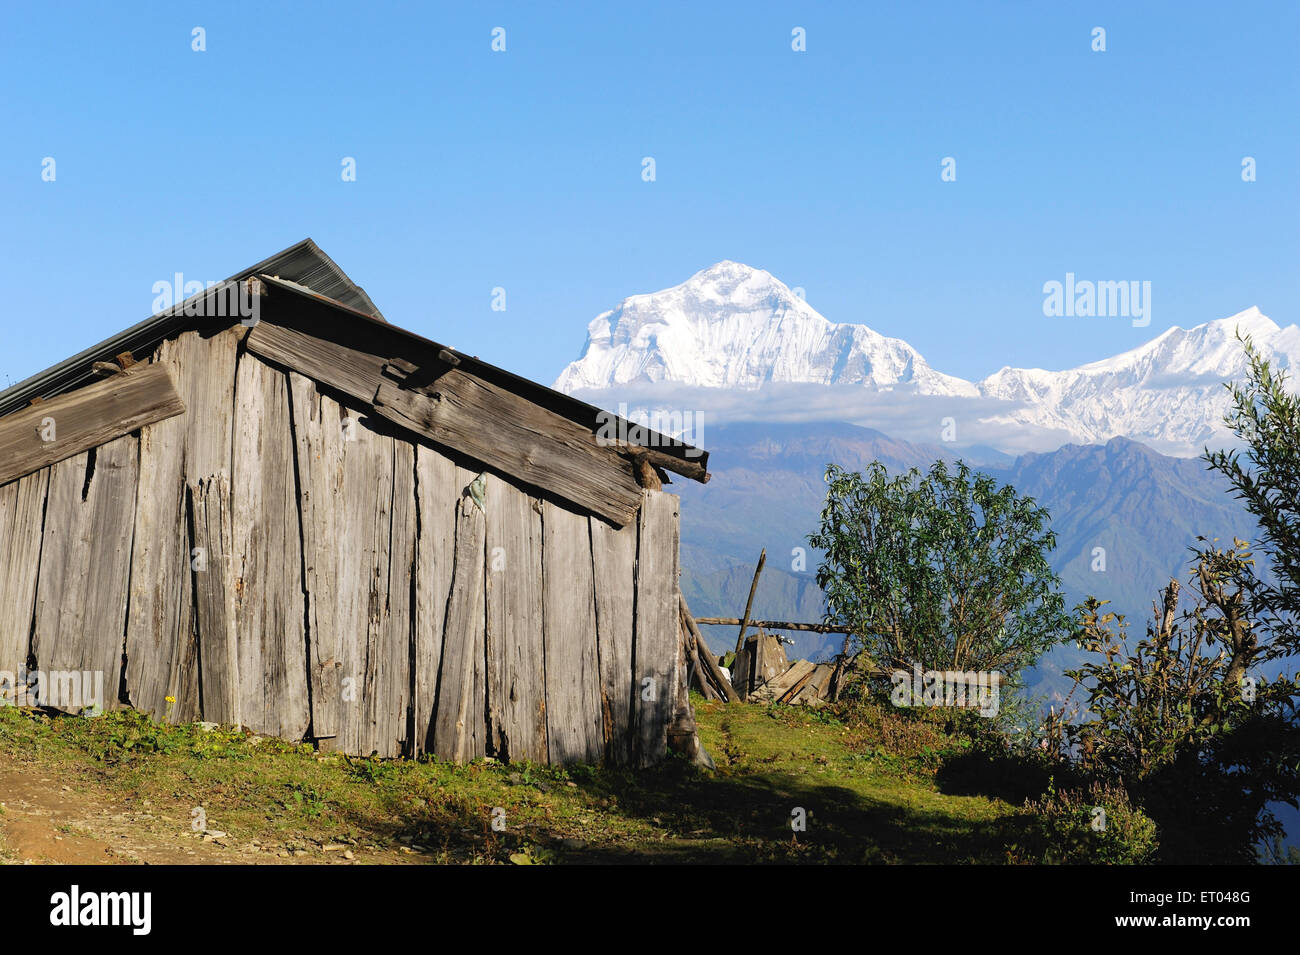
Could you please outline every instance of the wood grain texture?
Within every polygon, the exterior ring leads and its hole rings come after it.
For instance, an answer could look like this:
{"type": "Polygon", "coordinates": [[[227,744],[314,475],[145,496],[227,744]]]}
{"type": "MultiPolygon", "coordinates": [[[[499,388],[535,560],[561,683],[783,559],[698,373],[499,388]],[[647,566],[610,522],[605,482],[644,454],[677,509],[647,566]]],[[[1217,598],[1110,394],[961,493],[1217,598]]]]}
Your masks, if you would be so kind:
{"type": "MultiPolygon", "coordinates": [[[[458,499],[452,584],[447,609],[437,700],[433,752],[445,759],[464,762],[486,755],[485,696],[485,514],[467,493],[458,499]]],[[[475,479],[475,473],[458,467],[456,482],[462,489],[475,479]]]]}
{"type": "Polygon", "coordinates": [[[604,752],[604,728],[600,703],[601,677],[597,648],[596,617],[590,531],[587,516],[546,501],[543,511],[543,604],[547,701],[547,737],[550,762],[559,764],[599,762],[604,752]]]}
{"type": "Polygon", "coordinates": [[[311,702],[311,734],[320,741],[338,735],[341,684],[343,629],[340,625],[340,616],[354,625],[358,616],[353,596],[346,586],[338,588],[340,547],[337,524],[343,480],[344,409],[335,401],[322,397],[313,381],[296,373],[288,374],[299,483],[299,506],[303,548],[304,587],[306,592],[308,641],[310,645],[309,675],[311,702]]]}
{"type": "Polygon", "coordinates": [[[635,597],[638,523],[633,521],[623,528],[616,528],[593,516],[590,521],[592,545],[598,646],[601,679],[601,704],[606,742],[606,759],[616,765],[626,765],[632,760],[634,731],[633,708],[637,683],[632,672],[635,628],[635,597]]]}
{"type": "Polygon", "coordinates": [[[225,725],[240,725],[240,687],[234,579],[231,563],[233,545],[230,476],[222,471],[210,477],[188,485],[192,549],[191,569],[195,604],[195,621],[201,673],[201,710],[203,719],[225,725]]]}
{"type": "Polygon", "coordinates": [[[244,726],[256,732],[291,740],[302,739],[310,725],[299,516],[294,474],[294,451],[286,376],[247,353],[239,360],[235,392],[232,526],[240,680],[240,711],[244,726]]]}
{"type": "Polygon", "coordinates": [[[415,560],[416,519],[414,446],[374,430],[374,421],[320,393],[309,379],[290,373],[300,482],[306,592],[311,663],[313,733],[325,749],[364,755],[397,756],[403,752],[407,737],[407,705],[409,700],[412,614],[411,593],[415,560]]]}
{"type": "Polygon", "coordinates": [[[637,758],[640,765],[650,765],[662,759],[666,752],[666,729],[672,718],[676,690],[679,604],[678,581],[679,502],[676,495],[646,490],[642,506],[638,547],[634,671],[638,686],[636,701],[637,758]]]}
{"type": "Polygon", "coordinates": [[[32,647],[38,670],[46,676],[42,704],[76,714],[88,707],[107,709],[117,706],[127,608],[129,559],[134,524],[137,477],[137,439],[130,435],[57,463],[51,469],[36,602],[32,647]]]}
{"type": "Polygon", "coordinates": [[[165,367],[145,366],[37,404],[0,419],[0,484],[5,484],[52,464],[106,443],[152,423],[182,414],[186,408],[165,367]]]}
{"type": "Polygon", "coordinates": [[[198,719],[198,652],[194,634],[190,543],[185,512],[186,486],[224,470],[233,477],[231,446],[236,357],[241,328],[232,328],[207,337],[193,330],[159,344],[149,366],[135,367],[124,379],[153,367],[167,369],[188,413],[143,427],[140,432],[140,472],[135,541],[131,558],[131,595],[126,647],[126,682],[131,706],[160,718],[166,712],[174,722],[198,719]]]}
{"type": "Polygon", "coordinates": [[[589,430],[501,388],[456,369],[443,370],[433,383],[418,390],[405,390],[384,373],[390,360],[264,321],[247,337],[250,351],[306,375],[375,408],[376,412],[408,430],[479,461],[513,480],[542,488],[569,502],[603,516],[620,526],[632,519],[639,503],[639,487],[626,460],[614,447],[603,447],[589,430]]]}
{"type": "Polygon", "coordinates": [[[49,468],[44,468],[0,487],[0,622],[0,672],[10,674],[15,681],[19,672],[27,663],[34,612],[46,498],[50,473],[49,468]]]}
{"type": "Polygon", "coordinates": [[[510,393],[453,368],[431,384],[432,395],[405,390],[388,381],[380,381],[374,399],[376,410],[396,423],[484,463],[515,480],[544,489],[578,507],[597,514],[622,527],[635,516],[640,489],[624,459],[612,450],[600,447],[594,435],[570,421],[527,402],[510,393]]]}
{"type": "Polygon", "coordinates": [[[435,743],[435,720],[439,671],[442,659],[446,612],[452,582],[459,494],[456,464],[439,451],[420,445],[416,450],[416,490],[418,513],[418,536],[416,556],[416,605],[414,609],[414,695],[415,753],[433,752],[435,743]]]}
{"type": "Polygon", "coordinates": [[[547,761],[546,708],[542,590],[543,583],[541,502],[507,482],[493,477],[487,481],[486,508],[487,564],[487,687],[489,754],[501,759],[547,761]]]}

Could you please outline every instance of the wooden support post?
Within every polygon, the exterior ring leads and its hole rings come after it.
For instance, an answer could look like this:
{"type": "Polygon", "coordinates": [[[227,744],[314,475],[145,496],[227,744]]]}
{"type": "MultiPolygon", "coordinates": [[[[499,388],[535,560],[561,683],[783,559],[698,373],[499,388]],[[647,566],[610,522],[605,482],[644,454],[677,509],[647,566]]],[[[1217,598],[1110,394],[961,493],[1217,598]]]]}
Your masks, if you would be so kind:
{"type": "Polygon", "coordinates": [[[679,595],[681,611],[687,626],[695,640],[698,658],[710,676],[723,697],[729,702],[741,702],[741,698],[730,681],[724,674],[703,638],[683,596],[679,595]]]}
{"type": "Polygon", "coordinates": [[[764,565],[766,551],[763,547],[754,575],[743,617],[740,624],[740,628],[735,652],[739,653],[744,646],[745,636],[760,575],[764,565]]]}

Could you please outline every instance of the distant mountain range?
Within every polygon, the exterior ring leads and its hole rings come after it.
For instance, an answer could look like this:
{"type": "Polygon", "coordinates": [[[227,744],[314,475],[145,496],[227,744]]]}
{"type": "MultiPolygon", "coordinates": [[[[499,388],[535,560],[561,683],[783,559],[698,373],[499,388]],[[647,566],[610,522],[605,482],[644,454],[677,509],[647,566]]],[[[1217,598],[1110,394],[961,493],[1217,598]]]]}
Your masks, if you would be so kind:
{"type": "Polygon", "coordinates": [[[960,424],[960,445],[982,443],[1009,452],[1052,450],[1066,443],[1097,444],[1121,435],[1177,456],[1192,456],[1229,440],[1220,422],[1227,402],[1223,381],[1239,377],[1245,367],[1236,332],[1246,333],[1283,368],[1292,369],[1300,362],[1300,327],[1281,328],[1255,308],[1189,329],[1170,328],[1145,344],[1111,358],[1060,371],[1005,368],[976,383],[936,371],[909,343],[879,334],[864,324],[832,323],[769,272],[725,260],[664,291],[633,296],[591,321],[582,355],[560,374],[554,387],[611,408],[624,401],[633,411],[688,407],[708,411],[715,421],[842,420],[869,425],[910,440],[939,440],[939,418],[951,416],[960,424]]]}

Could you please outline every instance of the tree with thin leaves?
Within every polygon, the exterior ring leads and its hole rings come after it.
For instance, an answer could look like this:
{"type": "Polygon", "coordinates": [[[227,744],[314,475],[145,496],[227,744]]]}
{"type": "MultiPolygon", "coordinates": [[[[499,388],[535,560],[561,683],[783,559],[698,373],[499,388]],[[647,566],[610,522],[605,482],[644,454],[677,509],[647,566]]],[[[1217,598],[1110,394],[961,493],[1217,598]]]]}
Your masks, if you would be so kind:
{"type": "Polygon", "coordinates": [[[847,628],[846,657],[853,654],[867,666],[996,672],[1013,676],[1070,633],[1059,580],[1049,566],[1047,554],[1056,546],[1047,512],[1033,500],[958,461],[951,467],[940,459],[925,474],[916,469],[892,478],[878,461],[861,474],[831,465],[826,472],[828,491],[818,531],[808,539],[826,554],[816,576],[826,598],[829,620],[847,628]]]}
{"type": "Polygon", "coordinates": [[[1240,336],[1249,363],[1246,381],[1229,383],[1230,405],[1224,421],[1241,442],[1242,448],[1204,452],[1208,467],[1223,474],[1259,525],[1258,543],[1270,574],[1259,574],[1251,584],[1252,615],[1271,629],[1276,655],[1300,652],[1300,511],[1300,399],[1287,388],[1287,376],[1260,353],[1249,336],[1240,336]]]}

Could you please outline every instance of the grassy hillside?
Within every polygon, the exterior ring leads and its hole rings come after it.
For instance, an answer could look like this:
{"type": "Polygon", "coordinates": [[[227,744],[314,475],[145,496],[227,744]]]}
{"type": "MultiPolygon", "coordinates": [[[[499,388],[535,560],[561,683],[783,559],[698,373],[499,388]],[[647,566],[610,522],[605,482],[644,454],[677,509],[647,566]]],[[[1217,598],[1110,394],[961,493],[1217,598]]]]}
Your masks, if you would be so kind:
{"type": "Polygon", "coordinates": [[[11,708],[0,709],[0,850],[8,861],[358,863],[811,862],[950,863],[1001,862],[1035,818],[1015,802],[955,782],[954,768],[970,757],[970,740],[946,731],[941,715],[863,707],[831,713],[800,708],[696,703],[702,738],[719,765],[715,773],[703,773],[677,760],[643,774],[578,766],[567,770],[480,761],[465,767],[430,761],[348,759],[241,733],[159,726],[136,714],[117,712],[95,719],[55,717],[11,708]],[[792,812],[806,810],[806,832],[792,830],[792,812]]]}

